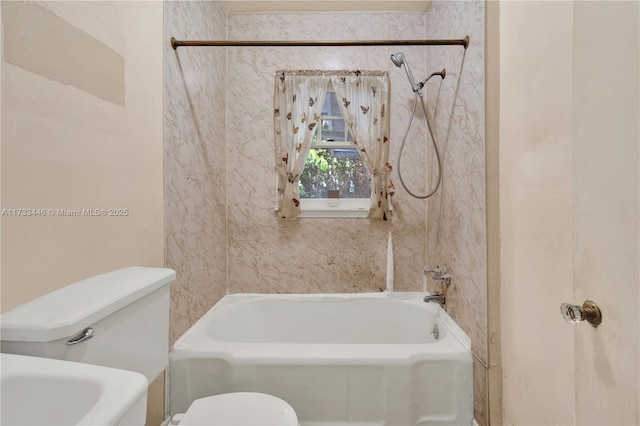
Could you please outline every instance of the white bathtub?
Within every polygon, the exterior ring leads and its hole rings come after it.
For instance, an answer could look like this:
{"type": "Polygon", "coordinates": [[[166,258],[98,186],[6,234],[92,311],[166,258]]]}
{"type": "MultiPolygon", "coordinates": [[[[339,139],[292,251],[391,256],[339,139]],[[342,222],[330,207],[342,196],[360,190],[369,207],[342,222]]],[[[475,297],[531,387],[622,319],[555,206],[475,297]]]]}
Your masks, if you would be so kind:
{"type": "Polygon", "coordinates": [[[193,400],[201,397],[236,391],[254,391],[272,394],[289,402],[295,410],[302,426],[375,425],[471,425],[473,416],[472,363],[469,339],[438,304],[423,302],[423,293],[377,293],[373,294],[299,295],[239,294],[225,296],[176,342],[170,354],[169,381],[169,402],[171,415],[185,411],[193,400]],[[439,330],[437,339],[432,333],[436,323],[439,330]]]}

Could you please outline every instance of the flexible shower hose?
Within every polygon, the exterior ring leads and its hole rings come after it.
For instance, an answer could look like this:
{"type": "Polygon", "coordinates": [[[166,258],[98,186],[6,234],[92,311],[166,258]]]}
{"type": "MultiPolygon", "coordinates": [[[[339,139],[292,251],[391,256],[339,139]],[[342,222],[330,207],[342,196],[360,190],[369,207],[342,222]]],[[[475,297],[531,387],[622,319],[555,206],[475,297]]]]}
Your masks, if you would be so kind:
{"type": "Polygon", "coordinates": [[[414,101],[412,113],[405,132],[401,145],[397,162],[398,175],[403,188],[413,197],[419,199],[426,199],[435,194],[441,183],[442,179],[442,166],[439,152],[433,130],[430,122],[429,117],[422,93],[417,90],[414,94],[414,101]],[[436,156],[438,167],[438,179],[435,186],[432,191],[425,195],[417,195],[407,188],[407,187],[403,180],[401,172],[401,166],[400,164],[405,143],[415,114],[417,103],[418,95],[420,96],[421,104],[426,118],[428,130],[430,135],[436,156]]]}

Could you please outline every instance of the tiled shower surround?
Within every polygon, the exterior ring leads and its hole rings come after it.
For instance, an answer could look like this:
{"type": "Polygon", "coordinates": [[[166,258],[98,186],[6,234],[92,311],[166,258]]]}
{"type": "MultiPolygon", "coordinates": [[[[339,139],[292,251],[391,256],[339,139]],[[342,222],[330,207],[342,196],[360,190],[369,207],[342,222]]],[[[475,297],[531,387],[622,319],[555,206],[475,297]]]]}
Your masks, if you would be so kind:
{"type": "MultiPolygon", "coordinates": [[[[407,105],[411,92],[403,72],[394,67],[389,58],[393,50],[385,47],[349,48],[228,48],[227,67],[227,94],[228,264],[229,270],[228,287],[230,292],[270,292],[317,293],[382,291],[386,288],[388,232],[392,231],[395,265],[394,287],[398,290],[421,287],[422,281],[420,269],[424,261],[425,203],[412,199],[400,190],[394,198],[394,214],[392,220],[386,222],[363,219],[303,219],[288,221],[278,218],[274,211],[275,197],[275,181],[273,144],[273,92],[275,71],[279,69],[342,69],[389,70],[391,77],[391,122],[391,149],[395,153],[408,119],[407,105]]],[[[423,33],[423,15],[358,14],[357,21],[352,14],[336,13],[304,14],[291,13],[287,14],[240,14],[228,16],[228,39],[284,40],[333,38],[338,39],[419,38],[423,33]],[[389,21],[404,21],[405,25],[394,24],[389,21]]],[[[405,173],[415,186],[425,181],[424,126],[420,123],[411,137],[407,152],[405,173]]],[[[413,55],[419,71],[424,61],[423,55],[413,55]]]]}
{"type": "Polygon", "coordinates": [[[183,49],[175,52],[169,45],[170,36],[180,39],[224,39],[226,14],[219,2],[165,2],[165,92],[164,97],[165,119],[164,135],[165,143],[165,186],[166,266],[177,271],[177,280],[171,287],[170,334],[171,344],[226,293],[226,225],[225,120],[225,86],[226,74],[224,50],[208,49],[183,49]]]}
{"type": "MultiPolygon", "coordinates": [[[[430,266],[439,261],[452,273],[452,284],[447,293],[447,311],[471,338],[474,355],[474,376],[475,414],[480,423],[487,424],[486,368],[482,365],[488,365],[487,338],[488,329],[487,310],[485,156],[484,75],[484,2],[446,2],[435,1],[426,14],[426,38],[447,38],[453,33],[470,35],[470,45],[463,55],[454,49],[440,47],[427,49],[428,62],[445,64],[449,83],[442,86],[441,91],[429,88],[429,111],[436,111],[437,135],[442,152],[444,172],[442,186],[428,202],[427,239],[427,258],[430,266]]],[[[430,157],[430,180],[436,179],[436,162],[430,157]]],[[[433,293],[441,288],[432,284],[428,288],[433,293]]]]}
{"type": "MultiPolygon", "coordinates": [[[[227,15],[218,2],[167,2],[165,8],[165,38],[252,40],[358,40],[448,38],[472,38],[468,51],[459,46],[425,47],[183,48],[165,51],[165,167],[167,246],[167,265],[178,271],[178,280],[172,288],[171,334],[172,342],[227,292],[311,293],[376,292],[386,288],[389,231],[392,235],[394,268],[393,285],[396,291],[422,291],[424,266],[440,263],[452,269],[453,282],[446,308],[471,337],[475,354],[486,363],[486,257],[484,195],[484,5],[480,2],[432,2],[427,13],[247,13],[227,15]],[[275,178],[273,145],[273,97],[274,75],[277,69],[353,69],[389,71],[391,86],[391,160],[396,191],[391,220],[301,218],[294,221],[281,220],[275,213],[275,178]],[[398,152],[413,105],[413,97],[404,71],[392,65],[390,54],[403,50],[417,79],[446,67],[447,79],[432,78],[425,89],[431,115],[435,116],[444,163],[444,181],[437,195],[428,201],[414,199],[401,187],[396,168],[398,152]]],[[[433,185],[435,162],[422,111],[419,105],[402,159],[402,176],[413,192],[425,193],[427,178],[433,185]]],[[[484,423],[486,397],[483,370],[476,368],[476,416],[484,423]]],[[[429,291],[439,290],[430,283],[429,291]]]]}

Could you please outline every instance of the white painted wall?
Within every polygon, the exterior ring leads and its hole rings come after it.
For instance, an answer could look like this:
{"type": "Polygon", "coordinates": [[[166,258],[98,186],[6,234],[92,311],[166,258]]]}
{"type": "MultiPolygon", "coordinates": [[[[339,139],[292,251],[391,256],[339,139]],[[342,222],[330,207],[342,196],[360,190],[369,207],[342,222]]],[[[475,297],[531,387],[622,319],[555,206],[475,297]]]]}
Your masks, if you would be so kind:
{"type": "Polygon", "coordinates": [[[593,299],[603,311],[603,324],[596,330],[587,326],[576,327],[576,424],[640,424],[640,408],[635,397],[640,391],[637,378],[640,374],[640,331],[634,319],[638,312],[640,250],[638,245],[640,221],[640,200],[638,193],[640,134],[638,123],[640,119],[639,93],[640,57],[637,52],[640,41],[639,2],[575,2],[574,7],[573,95],[573,219],[573,267],[574,301],[581,303],[586,299],[593,299]]]}
{"type": "Polygon", "coordinates": [[[572,121],[572,4],[568,2],[505,2],[500,4],[500,158],[502,263],[502,313],[504,398],[505,424],[573,424],[574,388],[573,329],[564,323],[559,314],[560,302],[573,300],[572,271],[572,121]]]}
{"type": "Polygon", "coordinates": [[[500,6],[500,96],[501,306],[504,424],[639,424],[640,328],[636,319],[639,294],[639,262],[638,229],[640,222],[638,168],[639,128],[639,4],[635,2],[503,2],[500,6]],[[581,303],[592,298],[603,309],[604,323],[596,330],[583,323],[575,327],[565,324],[558,310],[561,302],[581,303]]]}
{"type": "MultiPolygon", "coordinates": [[[[163,61],[163,8],[161,2],[14,2],[11,13],[5,13],[8,2],[2,2],[2,18],[21,19],[3,27],[3,41],[13,36],[10,47],[17,49],[23,67],[10,62],[3,42],[1,98],[2,142],[1,209],[128,209],[127,216],[87,217],[63,217],[48,213],[46,217],[2,216],[1,305],[3,312],[83,278],[131,265],[164,266],[163,149],[162,71],[163,61]],[[121,57],[120,79],[95,64],[105,59],[104,50],[115,52],[108,58],[121,57]],[[77,62],[69,68],[69,60],[52,53],[60,47],[77,62]],[[20,34],[37,41],[26,47],[20,38],[20,34]],[[69,32],[76,36],[66,39],[66,47],[59,44],[69,32]],[[53,24],[57,30],[52,32],[47,24],[53,24]],[[56,72],[63,66],[65,73],[56,72]]],[[[163,376],[150,387],[147,421],[158,425],[163,420],[163,376]]]]}
{"type": "MultiPolygon", "coordinates": [[[[162,4],[157,2],[34,2],[21,5],[26,8],[21,26],[30,27],[31,35],[38,40],[60,37],[60,33],[48,34],[46,25],[35,25],[31,18],[44,10],[44,21],[61,19],[84,36],[70,42],[102,43],[124,58],[124,105],[108,101],[71,84],[66,84],[5,61],[2,65],[2,209],[95,209],[124,208],[130,211],[125,217],[60,217],[49,214],[45,217],[2,216],[2,312],[61,287],[92,275],[131,265],[164,266],[162,111],[162,4]]],[[[30,56],[41,70],[58,67],[57,57],[42,56],[36,48],[30,56]]],[[[95,77],[76,67],[69,80],[95,77]]],[[[80,63],[103,59],[79,58],[80,63]]],[[[3,18],[7,18],[6,4],[2,2],[3,18]]],[[[3,39],[7,41],[7,26],[5,21],[3,39]]]]}

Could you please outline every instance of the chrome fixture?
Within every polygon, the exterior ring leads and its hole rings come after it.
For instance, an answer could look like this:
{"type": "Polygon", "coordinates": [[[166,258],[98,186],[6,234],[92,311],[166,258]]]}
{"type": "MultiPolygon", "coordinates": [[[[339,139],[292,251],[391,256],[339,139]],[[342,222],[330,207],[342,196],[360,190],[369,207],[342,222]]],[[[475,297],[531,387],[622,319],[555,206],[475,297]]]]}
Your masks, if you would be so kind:
{"type": "Polygon", "coordinates": [[[94,337],[95,329],[91,328],[92,327],[87,327],[78,334],[66,342],[67,345],[75,345],[82,342],[90,339],[94,337]]]}
{"type": "Polygon", "coordinates": [[[405,56],[402,52],[398,52],[391,55],[391,59],[394,64],[395,65],[400,68],[404,65],[405,70],[413,91],[417,92],[422,89],[429,79],[437,75],[444,79],[446,76],[446,69],[443,68],[443,70],[439,72],[435,72],[431,74],[426,78],[420,82],[416,84],[408,63],[405,56]]]}
{"type": "Polygon", "coordinates": [[[438,265],[434,268],[429,270],[429,267],[425,267],[424,270],[424,274],[427,275],[428,273],[432,273],[432,279],[437,281],[441,281],[442,282],[448,286],[451,284],[451,277],[449,273],[450,272],[443,273],[442,269],[440,265],[438,265]]]}
{"type": "Polygon", "coordinates": [[[430,273],[433,273],[435,277],[436,274],[441,274],[442,272],[440,265],[437,265],[435,268],[431,269],[427,266],[424,267],[424,274],[426,275],[430,273]]]}
{"type": "Polygon", "coordinates": [[[398,154],[397,164],[398,176],[403,187],[412,197],[419,199],[426,199],[432,196],[438,189],[442,181],[442,165],[438,148],[435,136],[425,102],[422,89],[430,78],[436,76],[440,76],[443,80],[446,76],[446,69],[430,74],[427,78],[416,84],[405,56],[401,51],[391,55],[392,62],[398,67],[404,66],[408,78],[414,93],[414,103],[411,116],[406,129],[398,154]],[[422,108],[426,118],[427,126],[435,153],[438,167],[438,179],[432,190],[427,195],[418,195],[409,190],[404,181],[402,176],[400,162],[405,144],[415,113],[418,97],[420,97],[422,108]]]}
{"type": "Polygon", "coordinates": [[[445,273],[440,275],[435,275],[432,277],[434,280],[438,280],[442,282],[448,286],[450,286],[451,282],[451,277],[449,273],[445,273]]]}
{"type": "Polygon", "coordinates": [[[418,92],[422,87],[415,84],[415,81],[412,73],[404,55],[402,52],[398,52],[391,55],[391,60],[396,66],[400,68],[404,65],[405,70],[413,91],[418,92]]]}
{"type": "Polygon", "coordinates": [[[437,294],[425,296],[423,300],[427,303],[432,302],[438,303],[443,306],[446,302],[446,298],[444,294],[438,293],[437,294]]]}
{"type": "Polygon", "coordinates": [[[602,322],[602,315],[600,309],[594,302],[588,300],[583,303],[583,306],[566,303],[562,303],[560,309],[563,317],[567,323],[575,325],[585,320],[595,328],[602,322]]]}
{"type": "Polygon", "coordinates": [[[435,72],[431,74],[426,78],[424,80],[417,84],[419,89],[422,89],[424,86],[428,81],[430,79],[435,76],[439,76],[443,79],[445,79],[446,75],[446,69],[444,68],[439,72],[435,72]]]}

